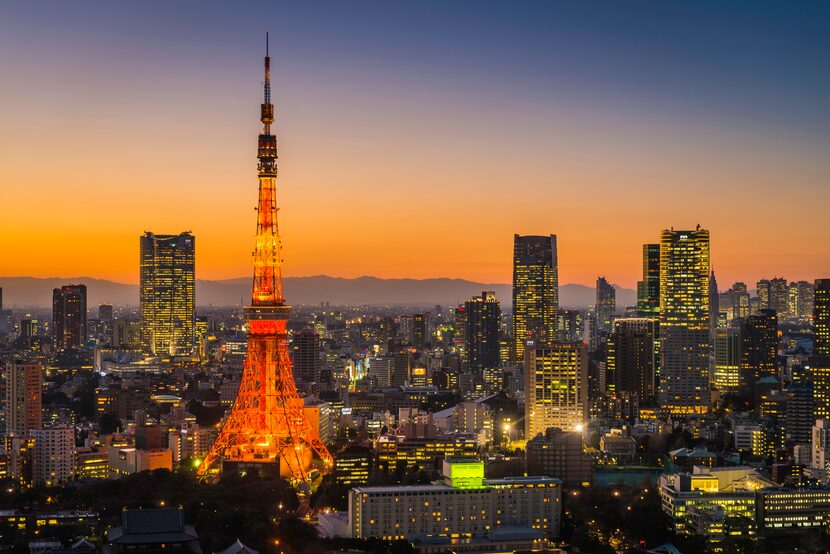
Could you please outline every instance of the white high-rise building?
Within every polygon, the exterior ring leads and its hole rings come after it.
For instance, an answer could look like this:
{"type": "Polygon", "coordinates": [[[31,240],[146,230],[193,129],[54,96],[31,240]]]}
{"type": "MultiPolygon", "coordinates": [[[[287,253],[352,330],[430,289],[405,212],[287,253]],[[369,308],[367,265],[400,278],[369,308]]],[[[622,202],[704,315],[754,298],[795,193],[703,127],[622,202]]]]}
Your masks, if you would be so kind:
{"type": "Polygon", "coordinates": [[[567,431],[579,430],[588,417],[587,366],[587,352],[583,342],[571,342],[546,345],[528,345],[525,351],[525,437],[531,439],[552,426],[567,431]]]}
{"type": "Polygon", "coordinates": [[[33,468],[32,480],[35,484],[52,485],[69,481],[74,476],[75,466],[75,447],[74,432],[72,428],[47,428],[30,430],[31,437],[34,441],[34,446],[32,454],[33,468]]]}

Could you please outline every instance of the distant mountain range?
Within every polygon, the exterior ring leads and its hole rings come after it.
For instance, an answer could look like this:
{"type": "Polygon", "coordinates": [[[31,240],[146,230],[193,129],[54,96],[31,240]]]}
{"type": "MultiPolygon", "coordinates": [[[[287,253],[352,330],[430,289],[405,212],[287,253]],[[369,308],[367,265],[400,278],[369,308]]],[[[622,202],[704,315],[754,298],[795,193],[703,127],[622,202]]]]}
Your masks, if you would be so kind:
{"type": "MultiPolygon", "coordinates": [[[[505,308],[511,305],[511,288],[509,284],[487,284],[458,279],[439,278],[427,279],[384,279],[365,276],[352,279],[320,275],[303,277],[288,277],[284,279],[284,287],[289,303],[297,305],[328,302],[332,305],[386,304],[411,305],[454,305],[485,290],[492,290],[505,308]]],[[[51,290],[65,284],[85,284],[88,288],[88,303],[90,307],[103,303],[125,306],[138,305],[138,286],[87,277],[56,278],[0,277],[0,286],[3,290],[4,307],[51,307],[51,290]]],[[[198,305],[228,306],[239,305],[250,297],[251,279],[247,277],[223,280],[196,280],[196,296],[198,305]]],[[[595,288],[578,284],[565,284],[560,286],[560,306],[565,307],[581,308],[595,304],[595,288]]],[[[636,302],[636,294],[634,290],[617,286],[617,307],[633,306],[636,302]]]]}

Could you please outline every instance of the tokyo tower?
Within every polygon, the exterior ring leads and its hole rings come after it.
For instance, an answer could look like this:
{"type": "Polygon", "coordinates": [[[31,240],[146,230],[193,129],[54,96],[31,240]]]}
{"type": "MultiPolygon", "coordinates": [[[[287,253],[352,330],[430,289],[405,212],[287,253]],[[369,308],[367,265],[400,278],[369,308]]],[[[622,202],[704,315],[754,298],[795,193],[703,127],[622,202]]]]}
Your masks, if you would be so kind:
{"type": "Polygon", "coordinates": [[[203,478],[220,472],[219,464],[241,471],[252,471],[275,474],[277,469],[282,476],[304,483],[308,481],[313,455],[317,455],[328,469],[332,463],[332,457],[305,415],[303,401],[297,393],[289,354],[286,327],[291,307],[286,305],[282,287],[280,241],[278,230],[276,192],[277,170],[277,138],[270,132],[274,119],[274,109],[270,97],[270,58],[268,54],[268,37],[266,33],[264,102],[261,106],[262,133],[258,136],[258,169],[259,191],[256,240],[254,254],[254,272],[251,305],[243,308],[249,327],[247,350],[240,387],[230,413],[209,452],[198,468],[198,476],[203,478]]]}

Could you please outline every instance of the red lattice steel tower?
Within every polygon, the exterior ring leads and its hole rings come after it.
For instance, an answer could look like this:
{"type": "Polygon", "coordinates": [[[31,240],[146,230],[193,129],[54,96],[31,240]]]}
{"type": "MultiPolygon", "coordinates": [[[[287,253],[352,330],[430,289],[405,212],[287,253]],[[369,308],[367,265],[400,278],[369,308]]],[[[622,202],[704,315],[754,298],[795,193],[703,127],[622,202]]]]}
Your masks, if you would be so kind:
{"type": "Polygon", "coordinates": [[[277,138],[270,133],[275,114],[270,97],[270,61],[266,37],[264,102],[260,108],[263,131],[258,140],[258,168],[259,190],[256,242],[254,253],[254,273],[251,305],[244,308],[249,327],[247,351],[240,388],[230,413],[209,452],[199,467],[198,476],[203,477],[219,473],[218,462],[234,462],[242,466],[279,463],[281,475],[305,482],[315,453],[329,468],[333,458],[305,416],[303,402],[296,390],[289,353],[286,328],[291,307],[285,304],[282,287],[280,243],[277,220],[276,186],[277,176],[277,138]]]}

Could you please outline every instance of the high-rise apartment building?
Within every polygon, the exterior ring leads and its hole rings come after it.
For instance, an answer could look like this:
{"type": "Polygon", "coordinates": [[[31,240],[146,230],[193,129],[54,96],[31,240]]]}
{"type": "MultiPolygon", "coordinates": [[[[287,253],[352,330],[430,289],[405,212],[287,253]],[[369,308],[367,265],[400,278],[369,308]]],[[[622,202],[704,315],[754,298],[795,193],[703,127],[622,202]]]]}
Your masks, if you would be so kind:
{"type": "Polygon", "coordinates": [[[588,417],[588,364],[586,346],[581,342],[544,344],[529,344],[525,352],[525,437],[530,439],[552,427],[557,427],[565,431],[579,430],[588,417]]]}
{"type": "Polygon", "coordinates": [[[615,320],[613,330],[607,340],[606,386],[618,393],[624,392],[637,394],[641,403],[654,397],[655,366],[654,361],[654,321],[647,318],[627,318],[615,320]]]}
{"type": "Polygon", "coordinates": [[[41,365],[31,362],[17,361],[6,365],[6,433],[21,437],[28,437],[29,431],[42,427],[42,395],[43,369],[41,365]]]}
{"type": "Polygon", "coordinates": [[[660,244],[643,244],[643,279],[637,283],[637,309],[639,317],[657,318],[659,313],[660,299],[660,244]]]}
{"type": "Polygon", "coordinates": [[[54,345],[57,350],[63,350],[79,348],[85,344],[87,339],[87,287],[83,285],[67,285],[53,290],[53,312],[52,333],[54,345]]]}
{"type": "Polygon", "coordinates": [[[526,340],[532,339],[538,343],[546,343],[556,340],[558,330],[557,313],[559,302],[557,241],[555,235],[545,236],[528,236],[514,235],[514,244],[512,298],[514,342],[513,347],[514,360],[519,361],[523,360],[526,340]]]}
{"type": "Polygon", "coordinates": [[[613,318],[616,309],[615,288],[603,277],[598,277],[596,283],[596,299],[595,308],[596,326],[597,332],[601,335],[607,335],[611,330],[613,318]]]}
{"type": "Polygon", "coordinates": [[[292,350],[291,348],[294,374],[296,379],[306,383],[319,382],[320,377],[321,365],[319,337],[316,331],[312,327],[307,327],[293,334],[292,350]]]}
{"type": "Polygon", "coordinates": [[[34,447],[32,453],[32,481],[36,484],[50,486],[70,481],[75,473],[75,440],[73,427],[63,427],[61,428],[43,428],[31,430],[31,436],[34,441],[34,447]]]}
{"type": "Polygon", "coordinates": [[[704,413],[708,410],[709,387],[710,313],[709,303],[710,243],[709,232],[699,227],[694,230],[684,231],[664,230],[661,237],[660,276],[660,348],[662,357],[659,402],[668,412],[679,414],[704,413]]]}
{"type": "Polygon", "coordinates": [[[195,350],[195,237],[189,232],[173,235],[157,235],[147,231],[140,239],[140,286],[141,344],[144,352],[160,356],[192,356],[195,350]]]}
{"type": "Polygon", "coordinates": [[[500,327],[501,311],[499,303],[493,291],[485,291],[479,296],[475,296],[465,302],[465,312],[466,316],[465,337],[466,367],[472,372],[479,374],[488,369],[494,369],[500,367],[500,327]]]}
{"type": "Polygon", "coordinates": [[[722,393],[731,393],[738,392],[741,387],[741,341],[740,328],[734,327],[715,329],[713,342],[714,346],[714,362],[713,387],[722,393]]]}
{"type": "Polygon", "coordinates": [[[778,377],[777,353],[778,345],[777,313],[773,310],[765,310],[761,309],[757,314],[749,316],[745,321],[741,331],[741,372],[743,379],[743,386],[748,388],[760,379],[771,376],[778,377]]]}

